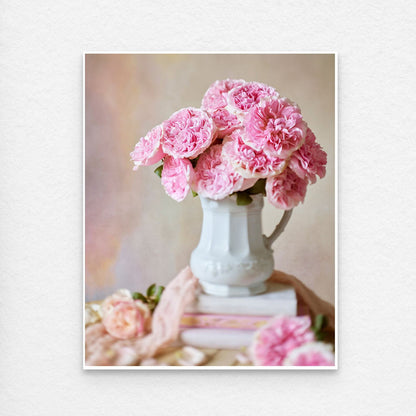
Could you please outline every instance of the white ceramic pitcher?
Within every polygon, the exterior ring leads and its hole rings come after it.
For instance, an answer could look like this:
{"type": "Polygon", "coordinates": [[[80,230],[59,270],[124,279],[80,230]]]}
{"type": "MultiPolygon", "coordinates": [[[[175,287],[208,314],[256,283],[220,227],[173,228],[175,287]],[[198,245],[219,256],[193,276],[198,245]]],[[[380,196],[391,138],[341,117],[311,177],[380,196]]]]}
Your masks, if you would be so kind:
{"type": "Polygon", "coordinates": [[[200,240],[198,245],[191,255],[190,265],[194,274],[199,280],[204,292],[212,295],[233,297],[254,295],[264,292],[266,288],[265,282],[272,274],[274,267],[273,253],[270,246],[283,231],[291,215],[292,210],[286,211],[281,220],[271,235],[267,237],[262,234],[261,214],[264,203],[262,194],[252,195],[253,201],[248,205],[241,206],[236,204],[236,196],[231,196],[218,201],[200,197],[203,211],[203,222],[200,240]]]}

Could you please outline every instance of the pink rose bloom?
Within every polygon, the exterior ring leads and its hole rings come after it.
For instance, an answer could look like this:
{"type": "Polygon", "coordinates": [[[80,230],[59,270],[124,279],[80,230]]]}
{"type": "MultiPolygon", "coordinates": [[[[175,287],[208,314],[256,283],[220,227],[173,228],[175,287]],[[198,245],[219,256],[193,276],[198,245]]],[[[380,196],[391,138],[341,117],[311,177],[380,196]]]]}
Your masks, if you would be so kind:
{"type": "Polygon", "coordinates": [[[102,323],[109,334],[118,339],[126,339],[143,336],[150,330],[151,316],[150,310],[143,302],[133,299],[128,291],[120,291],[108,297],[104,301],[101,308],[102,318],[102,323]]]}
{"type": "Polygon", "coordinates": [[[168,156],[164,159],[164,163],[161,178],[161,182],[166,192],[170,197],[179,202],[183,200],[186,197],[190,190],[190,183],[193,173],[193,168],[191,162],[187,159],[178,159],[168,156]]]}
{"type": "Polygon", "coordinates": [[[275,89],[264,84],[256,82],[247,82],[231,90],[228,94],[228,108],[231,113],[238,115],[243,115],[254,106],[258,104],[263,100],[273,97],[278,97],[279,95],[275,89]]]}
{"type": "Polygon", "coordinates": [[[241,190],[244,184],[244,178],[234,170],[230,162],[222,157],[222,145],[213,145],[205,152],[199,158],[196,166],[193,184],[194,189],[200,196],[216,200],[222,199],[234,192],[241,190]]]}
{"type": "Polygon", "coordinates": [[[174,113],[168,120],[163,123],[164,135],[162,142],[163,151],[167,154],[176,158],[195,158],[211,145],[215,139],[216,129],[214,122],[210,116],[204,110],[189,107],[180,110],[174,113]]]}
{"type": "Polygon", "coordinates": [[[312,342],[303,345],[291,351],[284,360],[283,365],[288,366],[335,366],[335,359],[334,355],[332,351],[332,345],[320,342],[312,342]]]}
{"type": "Polygon", "coordinates": [[[260,366],[278,366],[282,365],[285,358],[292,350],[306,343],[314,340],[314,334],[310,328],[311,322],[309,316],[296,317],[280,316],[275,318],[256,332],[253,342],[250,348],[250,353],[253,363],[260,366]]]}
{"type": "Polygon", "coordinates": [[[245,143],[243,139],[245,133],[240,129],[234,131],[230,136],[225,138],[223,142],[223,156],[230,161],[236,171],[246,178],[266,178],[272,175],[276,175],[280,173],[285,169],[287,162],[280,158],[270,156],[261,150],[257,151],[245,143]]]}
{"type": "Polygon", "coordinates": [[[203,98],[202,103],[202,109],[210,113],[227,106],[227,98],[228,92],[234,88],[244,84],[246,82],[242,80],[225,79],[227,80],[216,81],[212,84],[206,92],[203,98]]]}
{"type": "Polygon", "coordinates": [[[231,114],[228,110],[222,108],[210,113],[212,117],[217,128],[217,138],[223,138],[226,136],[231,134],[236,128],[242,127],[242,123],[235,115],[231,114]]]}
{"type": "Polygon", "coordinates": [[[300,178],[307,178],[312,183],[316,183],[317,177],[323,178],[326,172],[327,154],[317,142],[314,134],[309,127],[306,133],[305,142],[299,149],[292,154],[289,166],[300,178]]]}
{"type": "Polygon", "coordinates": [[[161,125],[158,125],[149,132],[145,137],[141,138],[135,146],[134,151],[130,153],[131,158],[134,162],[135,165],[133,169],[137,170],[139,166],[146,166],[154,164],[161,160],[164,156],[164,153],[161,147],[161,141],[163,134],[163,129],[161,125]]]}
{"type": "Polygon", "coordinates": [[[301,202],[303,203],[306,193],[308,183],[307,179],[303,179],[296,175],[290,168],[286,168],[284,172],[280,175],[267,178],[266,183],[266,192],[267,198],[272,205],[279,209],[286,210],[292,209],[301,202]]]}
{"type": "Polygon", "coordinates": [[[276,98],[265,101],[251,109],[247,114],[244,121],[245,122],[246,134],[245,139],[246,143],[257,150],[264,149],[264,151],[273,156],[286,159],[303,144],[306,132],[306,124],[302,119],[300,109],[286,98],[276,98]]]}

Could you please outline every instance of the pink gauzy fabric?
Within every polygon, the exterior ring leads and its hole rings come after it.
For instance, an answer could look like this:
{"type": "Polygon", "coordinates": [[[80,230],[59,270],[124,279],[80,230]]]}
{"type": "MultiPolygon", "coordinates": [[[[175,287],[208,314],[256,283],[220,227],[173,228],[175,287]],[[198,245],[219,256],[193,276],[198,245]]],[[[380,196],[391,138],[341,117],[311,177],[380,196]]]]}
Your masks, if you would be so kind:
{"type": "Polygon", "coordinates": [[[325,315],[328,321],[326,330],[326,334],[330,340],[333,340],[335,328],[335,310],[333,305],[321,299],[310,289],[300,281],[300,280],[293,276],[280,271],[275,270],[272,274],[268,281],[278,283],[290,285],[295,289],[298,303],[298,308],[297,315],[309,315],[313,321],[318,314],[322,314],[325,315]]]}
{"type": "Polygon", "coordinates": [[[85,365],[90,366],[114,366],[133,365],[138,363],[143,359],[151,357],[177,339],[179,333],[180,321],[186,307],[194,298],[199,283],[187,266],[169,283],[164,292],[161,300],[153,316],[151,332],[146,337],[123,340],[117,339],[107,333],[102,323],[98,323],[88,326],[85,331],[85,365]]]}

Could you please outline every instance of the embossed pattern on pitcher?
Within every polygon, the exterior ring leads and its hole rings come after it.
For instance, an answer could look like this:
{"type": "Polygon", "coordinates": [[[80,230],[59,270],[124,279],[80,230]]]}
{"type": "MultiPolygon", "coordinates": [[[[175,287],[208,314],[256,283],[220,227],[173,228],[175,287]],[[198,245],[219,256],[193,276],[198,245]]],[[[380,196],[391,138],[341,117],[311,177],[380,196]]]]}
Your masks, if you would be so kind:
{"type": "Polygon", "coordinates": [[[206,292],[212,294],[230,296],[241,296],[259,293],[265,289],[263,282],[269,278],[274,268],[273,252],[266,246],[262,231],[261,215],[263,204],[263,195],[253,195],[253,201],[250,205],[240,206],[236,204],[236,198],[232,196],[219,201],[210,200],[205,198],[200,198],[204,214],[200,242],[191,255],[191,267],[206,292]]]}

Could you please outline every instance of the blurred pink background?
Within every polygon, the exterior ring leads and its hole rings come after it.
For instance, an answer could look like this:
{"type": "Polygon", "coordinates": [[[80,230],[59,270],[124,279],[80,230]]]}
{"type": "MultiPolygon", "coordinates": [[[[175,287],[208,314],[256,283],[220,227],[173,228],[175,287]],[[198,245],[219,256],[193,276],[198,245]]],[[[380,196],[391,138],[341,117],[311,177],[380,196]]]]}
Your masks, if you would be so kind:
{"type": "MultiPolygon", "coordinates": [[[[101,298],[122,287],[135,291],[143,291],[152,283],[167,284],[189,261],[190,254],[199,241],[202,215],[199,199],[189,195],[182,203],[177,203],[166,195],[152,167],[144,167],[133,173],[129,154],[140,137],[180,108],[191,106],[198,107],[207,88],[217,79],[237,78],[269,84],[299,105],[305,119],[328,155],[327,176],[308,188],[305,203],[296,208],[284,233],[274,245],[275,268],[296,276],[323,298],[333,303],[335,295],[335,95],[335,58],[332,54],[86,54],[85,59],[85,280],[87,301],[101,298]]],[[[283,213],[266,202],[263,217],[264,234],[269,234],[283,213]]]]}

